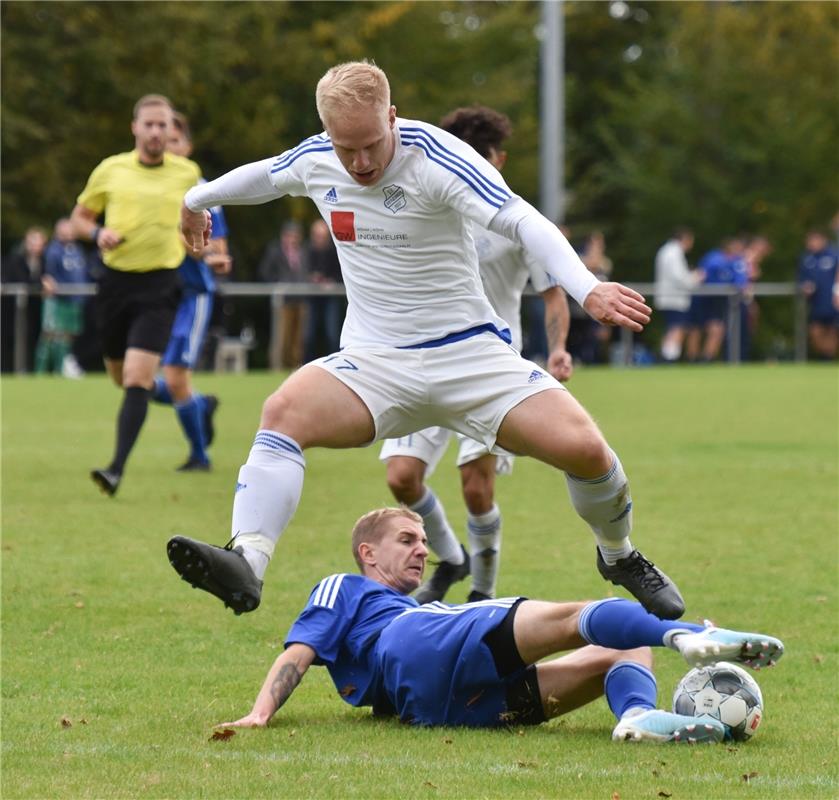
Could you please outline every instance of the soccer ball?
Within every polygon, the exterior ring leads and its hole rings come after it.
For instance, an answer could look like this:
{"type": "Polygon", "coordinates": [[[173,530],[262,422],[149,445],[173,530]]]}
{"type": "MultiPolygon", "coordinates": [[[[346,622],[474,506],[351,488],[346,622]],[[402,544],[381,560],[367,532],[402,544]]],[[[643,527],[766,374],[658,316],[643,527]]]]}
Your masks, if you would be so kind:
{"type": "Polygon", "coordinates": [[[755,680],[742,668],[728,662],[719,662],[713,665],[693,669],[684,676],[676,688],[673,698],[673,713],[691,716],[709,716],[722,722],[726,728],[726,738],[744,742],[753,736],[760,724],[763,714],[763,700],[761,691],[755,680]]]}

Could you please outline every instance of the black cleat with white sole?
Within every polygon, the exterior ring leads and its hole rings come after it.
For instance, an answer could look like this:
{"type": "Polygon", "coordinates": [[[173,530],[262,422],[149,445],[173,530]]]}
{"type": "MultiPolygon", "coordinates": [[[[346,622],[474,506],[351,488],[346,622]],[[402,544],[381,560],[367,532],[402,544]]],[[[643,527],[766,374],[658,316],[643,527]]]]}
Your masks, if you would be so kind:
{"type": "Polygon", "coordinates": [[[621,585],[631,593],[648,612],[662,619],[678,619],[684,614],[685,605],[681,595],[674,583],[651,562],[644,558],[638,550],[633,550],[631,554],[612,565],[605,564],[599,549],[597,549],[597,568],[602,576],[616,585],[621,585]]]}
{"type": "Polygon", "coordinates": [[[233,540],[223,547],[212,545],[180,536],[175,536],[167,543],[167,554],[171,565],[184,581],[217,597],[237,615],[255,610],[260,605],[262,584],[244,558],[241,547],[232,548],[233,540]]]}

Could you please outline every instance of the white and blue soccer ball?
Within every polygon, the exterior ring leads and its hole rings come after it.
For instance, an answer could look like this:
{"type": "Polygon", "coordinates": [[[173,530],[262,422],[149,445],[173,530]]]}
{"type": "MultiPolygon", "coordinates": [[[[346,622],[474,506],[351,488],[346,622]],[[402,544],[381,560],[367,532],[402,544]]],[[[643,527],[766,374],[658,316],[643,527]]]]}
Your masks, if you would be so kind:
{"type": "Polygon", "coordinates": [[[678,714],[701,717],[706,716],[720,721],[726,726],[726,737],[739,741],[746,741],[752,737],[761,723],[764,708],[761,690],[755,680],[741,667],[725,662],[719,662],[713,665],[692,669],[680,681],[673,695],[673,711],[678,714]]]}

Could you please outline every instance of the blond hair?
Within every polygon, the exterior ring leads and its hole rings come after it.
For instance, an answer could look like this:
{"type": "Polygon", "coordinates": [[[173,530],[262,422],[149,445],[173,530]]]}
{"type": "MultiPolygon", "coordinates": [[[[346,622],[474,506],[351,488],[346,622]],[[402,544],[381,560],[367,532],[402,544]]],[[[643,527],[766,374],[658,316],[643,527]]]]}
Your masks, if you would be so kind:
{"type": "Polygon", "coordinates": [[[361,61],[343,63],[330,68],[318,82],[316,90],[316,104],[318,113],[323,124],[336,113],[343,113],[360,107],[364,108],[387,109],[390,105],[390,89],[387,77],[383,71],[372,62],[365,59],[361,61]]]}
{"type": "Polygon", "coordinates": [[[137,119],[140,111],[143,107],[152,106],[165,106],[172,110],[174,109],[170,101],[166,96],[159,94],[148,94],[143,96],[135,103],[133,111],[133,119],[137,119]]]}
{"type": "Polygon", "coordinates": [[[359,553],[361,543],[376,544],[381,541],[386,531],[388,521],[397,518],[405,518],[422,524],[422,517],[418,514],[403,505],[402,507],[385,507],[368,512],[358,519],[352,530],[352,552],[354,558],[363,574],[364,566],[359,553]]]}

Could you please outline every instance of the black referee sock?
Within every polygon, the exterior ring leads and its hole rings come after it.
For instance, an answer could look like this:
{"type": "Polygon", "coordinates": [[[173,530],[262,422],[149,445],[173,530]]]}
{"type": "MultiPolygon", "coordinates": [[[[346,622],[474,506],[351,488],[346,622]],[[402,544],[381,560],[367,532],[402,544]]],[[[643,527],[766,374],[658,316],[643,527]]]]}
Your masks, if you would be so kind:
{"type": "Polygon", "coordinates": [[[108,470],[122,475],[125,463],[137,439],[147,414],[150,393],[148,389],[138,386],[131,386],[124,389],[124,399],[117,418],[117,440],[114,458],[108,470]]]}

